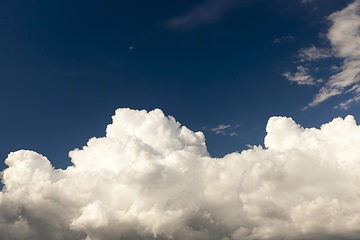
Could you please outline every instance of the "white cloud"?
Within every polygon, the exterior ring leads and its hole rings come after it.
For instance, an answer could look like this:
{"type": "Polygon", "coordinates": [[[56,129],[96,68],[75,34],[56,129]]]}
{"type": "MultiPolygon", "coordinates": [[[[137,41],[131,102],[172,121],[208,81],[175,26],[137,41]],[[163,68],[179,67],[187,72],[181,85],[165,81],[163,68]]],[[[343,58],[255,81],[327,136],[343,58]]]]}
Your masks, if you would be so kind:
{"type": "MultiPolygon", "coordinates": [[[[342,66],[337,68],[339,72],[331,76],[319,92],[309,104],[308,106],[315,106],[333,96],[342,94],[360,81],[360,17],[359,13],[360,9],[360,0],[355,0],[355,1],[342,10],[334,13],[329,16],[328,19],[332,24],[325,37],[330,41],[331,48],[316,48],[314,45],[309,48],[304,48],[299,51],[299,56],[302,61],[312,61],[322,59],[333,56],[337,58],[344,59],[342,66]]],[[[360,100],[360,95],[356,95],[344,103],[338,105],[343,108],[347,108],[350,103],[357,102],[360,100]]]]}
{"type": "Polygon", "coordinates": [[[300,57],[302,62],[305,61],[310,61],[322,59],[330,57],[333,55],[330,49],[328,49],[316,48],[316,47],[312,45],[311,47],[307,48],[302,48],[299,52],[298,56],[300,57]]]}
{"type": "Polygon", "coordinates": [[[221,134],[225,135],[225,134],[224,130],[232,126],[230,125],[219,125],[218,127],[214,128],[213,128],[210,130],[217,133],[215,134],[221,134]]]}
{"type": "Polygon", "coordinates": [[[206,149],[204,134],[200,132],[193,132],[182,126],[171,117],[166,117],[159,109],[150,112],[125,109],[118,109],[103,138],[91,138],[86,147],[69,152],[74,164],[65,170],[53,168],[47,158],[32,151],[23,150],[10,153],[5,162],[9,167],[3,171],[4,190],[0,194],[0,235],[2,240],[34,240],[57,239],[72,240],[167,239],[241,240],[268,239],[360,239],[360,203],[358,194],[360,169],[360,129],[352,116],[337,118],[318,129],[304,129],[290,118],[280,117],[270,117],[266,128],[265,149],[255,146],[240,153],[232,153],[222,158],[211,158],[206,149]]]}
{"type": "Polygon", "coordinates": [[[309,73],[309,69],[303,66],[299,66],[297,67],[297,71],[295,74],[291,74],[291,72],[287,72],[283,74],[289,81],[291,81],[295,82],[300,85],[313,85],[315,84],[315,80],[309,73]]]}
{"type": "Polygon", "coordinates": [[[212,23],[219,21],[223,15],[229,11],[241,1],[239,0],[209,0],[194,7],[188,12],[183,15],[172,18],[168,20],[165,24],[166,28],[177,30],[189,30],[194,28],[200,25],[212,23]]]}

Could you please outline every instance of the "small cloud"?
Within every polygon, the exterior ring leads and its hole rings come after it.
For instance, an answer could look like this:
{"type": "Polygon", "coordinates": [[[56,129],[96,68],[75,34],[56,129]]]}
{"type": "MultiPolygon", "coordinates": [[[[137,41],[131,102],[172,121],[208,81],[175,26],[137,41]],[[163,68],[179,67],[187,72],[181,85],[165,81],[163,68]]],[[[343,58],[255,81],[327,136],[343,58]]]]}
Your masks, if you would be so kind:
{"type": "MultiPolygon", "coordinates": [[[[210,131],[215,132],[217,134],[223,135],[238,136],[238,134],[234,132],[228,133],[232,130],[241,126],[240,124],[233,126],[231,124],[227,125],[222,124],[217,127],[211,128],[210,131]]],[[[206,129],[206,127],[203,127],[203,129],[206,129]]]]}
{"type": "Polygon", "coordinates": [[[309,69],[303,66],[298,66],[297,68],[297,72],[294,74],[293,74],[289,72],[284,73],[283,76],[284,76],[290,81],[296,82],[299,85],[313,85],[315,84],[315,80],[309,73],[309,69]]]}
{"type": "Polygon", "coordinates": [[[306,3],[310,3],[314,0],[302,0],[302,4],[306,3]]]}
{"type": "Polygon", "coordinates": [[[280,38],[276,38],[273,42],[274,43],[291,42],[292,42],[296,39],[292,36],[283,36],[283,38],[282,36],[280,40],[280,38]]]}
{"type": "Polygon", "coordinates": [[[320,48],[316,48],[313,44],[311,47],[307,48],[303,48],[298,51],[298,57],[302,59],[301,60],[302,62],[307,61],[311,61],[328,58],[332,56],[333,56],[333,54],[330,49],[320,48]]]}
{"type": "Polygon", "coordinates": [[[280,43],[280,39],[278,38],[277,38],[272,42],[275,43],[280,43]]]}
{"type": "Polygon", "coordinates": [[[219,130],[223,130],[227,128],[231,127],[231,125],[219,125],[218,127],[210,129],[214,132],[219,131],[219,130]]]}
{"type": "Polygon", "coordinates": [[[218,127],[214,128],[213,128],[210,130],[217,133],[215,134],[219,134],[226,135],[224,131],[226,129],[232,126],[230,125],[219,125],[218,127]]]}
{"type": "Polygon", "coordinates": [[[194,7],[189,11],[183,15],[178,16],[170,19],[166,22],[165,21],[165,25],[168,29],[177,30],[190,30],[200,25],[208,24],[213,23],[219,21],[224,14],[228,12],[238,4],[241,0],[209,0],[204,3],[194,7]]]}
{"type": "Polygon", "coordinates": [[[134,50],[136,48],[134,46],[130,46],[129,48],[130,50],[134,50]]]}

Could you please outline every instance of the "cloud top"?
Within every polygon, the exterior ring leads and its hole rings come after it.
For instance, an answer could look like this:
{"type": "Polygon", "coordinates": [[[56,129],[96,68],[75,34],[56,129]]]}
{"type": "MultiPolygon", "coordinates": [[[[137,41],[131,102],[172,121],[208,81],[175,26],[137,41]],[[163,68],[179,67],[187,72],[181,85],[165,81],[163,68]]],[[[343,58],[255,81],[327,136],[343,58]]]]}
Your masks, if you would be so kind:
{"type": "Polygon", "coordinates": [[[318,129],[304,129],[290,118],[280,117],[270,117],[266,128],[265,149],[256,146],[240,153],[232,153],[222,158],[211,158],[206,149],[204,134],[200,132],[194,132],[181,125],[172,117],[167,117],[158,109],[150,112],[125,109],[118,109],[113,117],[113,123],[108,126],[105,137],[89,139],[88,145],[70,152],[73,164],[65,170],[54,169],[47,158],[32,151],[22,150],[9,154],[5,162],[9,167],[2,172],[4,188],[0,195],[0,236],[5,240],[41,239],[94,240],[145,239],[213,239],[219,240],[262,239],[338,239],[360,238],[360,225],[359,181],[360,171],[360,129],[352,116],[337,118],[318,129]]]}

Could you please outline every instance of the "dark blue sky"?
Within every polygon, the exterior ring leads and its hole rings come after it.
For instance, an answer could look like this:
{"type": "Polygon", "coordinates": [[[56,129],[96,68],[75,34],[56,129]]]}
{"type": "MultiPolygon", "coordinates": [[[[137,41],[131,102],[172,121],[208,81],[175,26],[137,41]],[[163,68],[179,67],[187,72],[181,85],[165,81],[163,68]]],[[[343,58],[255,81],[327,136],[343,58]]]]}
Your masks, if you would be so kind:
{"type": "MultiPolygon", "coordinates": [[[[343,0],[314,0],[306,3],[301,0],[271,0],[147,1],[140,0],[126,1],[88,1],[76,0],[48,1],[36,0],[28,1],[2,0],[0,4],[0,103],[0,130],[1,136],[0,147],[1,169],[6,168],[3,163],[8,153],[20,149],[30,149],[47,156],[55,167],[64,168],[71,163],[67,155],[70,150],[84,146],[89,138],[104,136],[106,126],[117,108],[151,109],[160,108],[167,115],[172,115],[182,124],[195,131],[203,131],[206,135],[208,150],[212,156],[217,157],[247,148],[245,144],[262,145],[268,118],[277,115],[291,117],[305,127],[318,127],[336,117],[351,114],[360,119],[359,105],[353,104],[347,109],[334,109],[339,103],[348,100],[346,94],[335,96],[313,107],[303,110],[319,91],[321,84],[302,85],[289,81],[283,74],[288,71],[295,72],[299,61],[297,56],[299,49],[312,46],[321,47],[331,47],[329,43],[318,35],[326,34],[331,25],[325,17],[344,8],[353,1],[343,0]],[[224,130],[224,134],[218,134],[211,130],[221,125],[232,125],[224,130]]],[[[341,65],[342,58],[333,57],[318,62],[317,78],[322,78],[326,81],[331,75],[329,65],[341,65]]]]}

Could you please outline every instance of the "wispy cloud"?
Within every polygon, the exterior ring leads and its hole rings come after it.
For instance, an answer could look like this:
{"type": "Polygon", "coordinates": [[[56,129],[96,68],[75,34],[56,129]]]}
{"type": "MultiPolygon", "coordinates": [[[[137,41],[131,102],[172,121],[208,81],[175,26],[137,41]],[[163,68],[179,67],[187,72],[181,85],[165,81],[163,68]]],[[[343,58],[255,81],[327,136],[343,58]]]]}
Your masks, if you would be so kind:
{"type": "Polygon", "coordinates": [[[315,84],[315,80],[309,73],[309,69],[303,66],[299,66],[297,67],[297,71],[295,74],[291,74],[291,72],[287,72],[283,74],[289,81],[295,82],[300,85],[313,85],[315,84]]]}
{"type": "Polygon", "coordinates": [[[228,128],[232,126],[230,125],[219,125],[218,127],[214,128],[211,129],[211,131],[218,133],[216,134],[221,134],[225,132],[223,130],[228,128]]]}
{"type": "MultiPolygon", "coordinates": [[[[304,48],[299,51],[299,56],[302,62],[319,60],[330,57],[344,59],[340,67],[337,67],[338,72],[330,77],[325,83],[325,84],[315,96],[312,102],[309,103],[308,106],[315,106],[335,95],[339,95],[351,92],[355,95],[348,100],[338,105],[337,107],[346,108],[352,103],[360,101],[360,93],[355,90],[357,88],[351,88],[356,84],[360,82],[360,17],[359,13],[360,9],[360,0],[355,0],[355,1],[342,10],[334,13],[327,18],[331,22],[331,26],[325,36],[330,43],[329,47],[318,48],[314,46],[308,48],[304,48]]],[[[288,73],[285,73],[284,76],[292,76],[288,73]]]]}
{"type": "Polygon", "coordinates": [[[294,41],[294,37],[292,36],[284,36],[280,38],[276,38],[273,42],[274,43],[291,42],[294,41]]]}
{"type": "Polygon", "coordinates": [[[219,21],[224,14],[228,12],[242,0],[209,0],[205,2],[192,8],[191,10],[184,14],[170,19],[164,24],[168,29],[177,30],[190,30],[200,25],[213,23],[219,21]]]}
{"type": "Polygon", "coordinates": [[[328,48],[316,48],[313,44],[311,47],[307,48],[303,48],[299,50],[298,55],[298,57],[302,60],[299,60],[303,62],[306,61],[311,61],[323,59],[331,57],[333,55],[332,51],[328,48]]]}
{"type": "Polygon", "coordinates": [[[205,127],[203,127],[204,130],[213,132],[217,134],[224,135],[234,136],[238,136],[238,135],[235,131],[234,133],[235,128],[241,127],[240,126],[240,124],[233,125],[229,124],[225,125],[226,124],[222,124],[216,127],[211,128],[205,127]]]}

